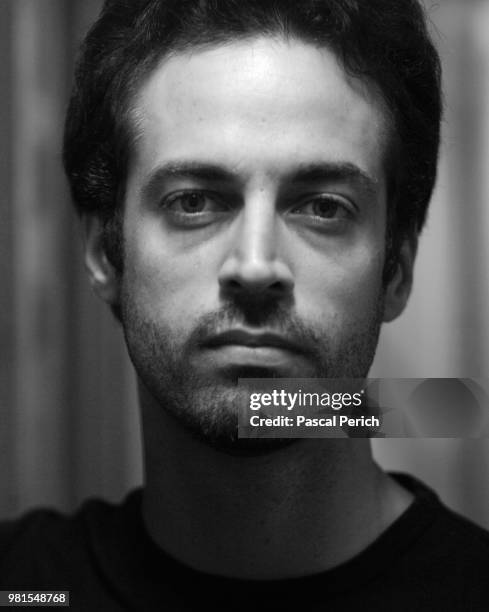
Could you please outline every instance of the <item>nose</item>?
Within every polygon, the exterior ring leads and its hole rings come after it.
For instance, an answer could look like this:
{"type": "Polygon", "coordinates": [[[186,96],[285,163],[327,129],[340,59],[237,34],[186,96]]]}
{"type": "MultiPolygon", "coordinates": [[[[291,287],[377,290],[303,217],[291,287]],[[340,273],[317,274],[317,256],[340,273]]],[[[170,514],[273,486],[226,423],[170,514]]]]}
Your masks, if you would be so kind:
{"type": "Polygon", "coordinates": [[[292,293],[294,285],[293,273],[285,259],[283,229],[281,220],[270,198],[258,196],[245,203],[238,219],[232,236],[230,248],[219,272],[219,284],[224,291],[234,293],[245,293],[250,296],[255,294],[263,296],[269,294],[277,297],[292,293]]]}

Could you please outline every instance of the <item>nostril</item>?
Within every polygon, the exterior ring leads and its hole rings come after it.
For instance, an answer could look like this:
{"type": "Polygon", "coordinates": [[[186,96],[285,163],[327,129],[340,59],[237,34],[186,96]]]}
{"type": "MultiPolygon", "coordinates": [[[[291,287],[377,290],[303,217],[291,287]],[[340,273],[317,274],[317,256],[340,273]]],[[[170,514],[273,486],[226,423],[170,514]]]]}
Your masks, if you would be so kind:
{"type": "Polygon", "coordinates": [[[226,285],[228,289],[236,291],[241,289],[242,287],[241,283],[238,281],[234,279],[228,279],[226,283],[224,284],[226,285]]]}
{"type": "Polygon", "coordinates": [[[241,258],[229,258],[224,264],[219,273],[219,283],[224,290],[235,293],[249,293],[258,294],[267,292],[271,294],[282,294],[290,292],[294,284],[292,272],[284,262],[271,259],[264,258],[241,258]]]}
{"type": "Polygon", "coordinates": [[[281,292],[288,287],[286,287],[287,284],[281,281],[277,281],[270,285],[269,289],[273,291],[279,291],[281,292]]]}
{"type": "Polygon", "coordinates": [[[257,295],[267,293],[271,295],[273,294],[280,295],[286,293],[289,288],[289,284],[280,280],[272,281],[264,279],[259,280],[255,278],[252,283],[248,280],[227,279],[227,281],[221,284],[225,290],[231,293],[249,293],[257,295]]]}

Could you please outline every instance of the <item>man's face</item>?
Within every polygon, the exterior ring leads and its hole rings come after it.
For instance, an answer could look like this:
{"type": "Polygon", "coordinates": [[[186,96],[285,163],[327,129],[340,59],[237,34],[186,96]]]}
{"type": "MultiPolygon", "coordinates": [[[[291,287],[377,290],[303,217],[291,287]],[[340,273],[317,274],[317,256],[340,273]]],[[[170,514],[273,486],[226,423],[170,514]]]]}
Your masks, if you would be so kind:
{"type": "Polygon", "coordinates": [[[134,119],[138,136],[129,173],[124,210],[124,267],[121,296],[123,323],[129,351],[141,382],[162,406],[199,434],[210,439],[233,438],[236,426],[237,377],[365,377],[373,358],[384,311],[383,271],[386,227],[386,178],[384,169],[388,127],[381,102],[373,91],[346,75],[331,52],[294,41],[259,39],[176,55],[162,62],[144,85],[135,103],[134,119]]]}

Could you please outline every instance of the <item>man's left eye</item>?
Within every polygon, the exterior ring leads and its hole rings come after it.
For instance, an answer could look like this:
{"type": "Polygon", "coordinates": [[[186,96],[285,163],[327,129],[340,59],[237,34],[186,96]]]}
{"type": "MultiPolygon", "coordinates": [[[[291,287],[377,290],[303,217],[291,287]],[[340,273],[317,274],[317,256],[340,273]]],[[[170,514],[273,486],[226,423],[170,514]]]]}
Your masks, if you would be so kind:
{"type": "Polygon", "coordinates": [[[351,207],[342,198],[335,196],[328,195],[310,198],[305,202],[294,208],[291,213],[310,216],[326,221],[348,219],[352,217],[351,207]]]}

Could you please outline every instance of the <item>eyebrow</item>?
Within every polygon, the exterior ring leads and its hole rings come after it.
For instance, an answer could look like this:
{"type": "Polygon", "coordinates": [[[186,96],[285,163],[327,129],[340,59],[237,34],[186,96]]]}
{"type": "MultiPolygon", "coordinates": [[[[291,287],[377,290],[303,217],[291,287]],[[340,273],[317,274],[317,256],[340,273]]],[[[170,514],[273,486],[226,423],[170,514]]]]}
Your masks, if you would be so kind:
{"type": "Polygon", "coordinates": [[[379,182],[369,174],[353,163],[347,162],[327,162],[323,163],[314,163],[301,166],[290,175],[289,180],[292,183],[310,183],[324,181],[342,181],[355,182],[372,195],[377,193],[379,182]]]}
{"type": "Polygon", "coordinates": [[[174,178],[185,178],[209,182],[228,181],[235,181],[236,177],[233,173],[222,166],[216,164],[212,164],[195,161],[176,161],[163,164],[151,172],[144,182],[142,189],[142,194],[145,199],[150,199],[159,189],[166,180],[174,178]]]}
{"type": "MultiPolygon", "coordinates": [[[[239,180],[239,176],[224,166],[197,161],[172,161],[158,167],[150,173],[144,183],[142,190],[143,197],[148,199],[155,195],[165,180],[176,178],[185,178],[208,182],[235,182],[239,180]]],[[[288,184],[300,183],[311,183],[323,181],[341,181],[356,182],[371,195],[376,195],[379,182],[352,162],[316,162],[301,165],[284,177],[288,184]]]]}

